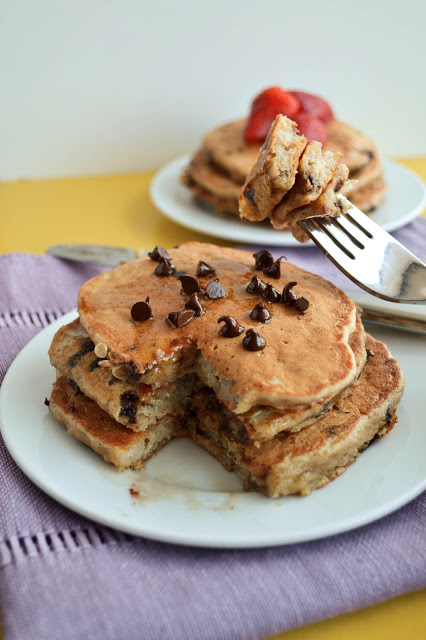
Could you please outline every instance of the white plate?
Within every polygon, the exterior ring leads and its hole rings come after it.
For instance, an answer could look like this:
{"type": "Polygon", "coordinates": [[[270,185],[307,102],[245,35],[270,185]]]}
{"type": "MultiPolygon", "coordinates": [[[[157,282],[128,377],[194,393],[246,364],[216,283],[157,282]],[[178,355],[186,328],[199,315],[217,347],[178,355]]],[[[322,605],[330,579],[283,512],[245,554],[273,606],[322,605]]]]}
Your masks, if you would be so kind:
{"type": "Polygon", "coordinates": [[[184,438],[171,442],[151,460],[141,472],[120,472],[72,437],[51,416],[42,401],[50,394],[55,372],[48,362],[47,352],[54,333],[63,324],[76,316],[72,312],[43,330],[18,355],[7,374],[2,387],[0,411],[2,434],[12,456],[27,476],[44,491],[64,505],[93,520],[126,532],[158,540],[208,547],[256,547],[300,542],[339,533],[370,522],[393,511],[415,497],[426,487],[425,470],[426,444],[426,400],[421,349],[425,338],[399,332],[378,332],[377,337],[384,339],[399,360],[406,376],[406,392],[398,410],[399,423],[387,437],[371,445],[341,477],[305,498],[294,496],[273,500],[259,494],[242,492],[240,481],[200,448],[184,438]],[[130,489],[140,494],[131,496],[130,489]]]}
{"type": "MultiPolygon", "coordinates": [[[[191,191],[180,183],[180,177],[191,156],[186,155],[167,164],[158,172],[151,183],[150,192],[152,201],[168,218],[185,227],[217,237],[244,243],[273,246],[311,246],[310,242],[301,244],[287,231],[275,231],[270,225],[250,223],[229,217],[218,217],[208,205],[202,204],[192,196],[191,191]]],[[[389,232],[409,223],[422,212],[426,201],[426,191],[422,180],[414,173],[402,166],[390,161],[384,161],[384,175],[389,187],[385,200],[372,215],[373,220],[389,232]]]]}

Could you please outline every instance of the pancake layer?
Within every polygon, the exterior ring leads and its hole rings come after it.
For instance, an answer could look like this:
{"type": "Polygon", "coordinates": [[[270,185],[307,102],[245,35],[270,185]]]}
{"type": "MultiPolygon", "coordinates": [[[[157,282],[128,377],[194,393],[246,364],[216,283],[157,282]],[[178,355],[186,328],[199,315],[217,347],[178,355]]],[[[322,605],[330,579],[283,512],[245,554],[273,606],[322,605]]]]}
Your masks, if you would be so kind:
{"type": "Polygon", "coordinates": [[[258,405],[265,405],[279,409],[316,403],[340,392],[355,380],[357,369],[356,360],[349,343],[356,327],[356,307],[343,292],[327,281],[286,262],[281,262],[279,279],[272,279],[274,287],[281,292],[288,282],[297,282],[296,293],[309,299],[309,309],[304,313],[282,303],[270,304],[259,294],[248,293],[247,288],[254,274],[268,279],[262,272],[256,271],[253,257],[249,252],[196,243],[187,243],[170,251],[177,274],[196,275],[198,261],[205,261],[216,270],[212,276],[198,278],[200,289],[205,290],[217,278],[226,296],[216,300],[202,292],[198,295],[205,312],[177,330],[166,320],[171,312],[183,309],[190,296],[181,294],[181,283],[175,276],[160,277],[153,272],[158,264],[147,257],[131,262],[91,279],[81,289],[78,303],[81,323],[94,343],[107,344],[109,361],[115,366],[122,365],[125,374],[140,383],[160,386],[195,370],[203,383],[213,388],[222,402],[232,411],[243,413],[258,405]],[[256,328],[266,341],[266,347],[258,352],[248,351],[243,347],[244,334],[231,339],[221,336],[218,320],[223,316],[233,316],[245,330],[256,328]],[[133,321],[130,314],[133,304],[149,297],[154,318],[142,323],[133,321]],[[271,315],[269,324],[261,324],[251,318],[252,309],[263,299],[271,315]]]}
{"type": "Polygon", "coordinates": [[[236,473],[241,479],[246,490],[258,490],[270,497],[278,497],[295,493],[306,495],[328,483],[342,473],[368,445],[374,437],[382,437],[390,431],[396,422],[396,406],[403,394],[404,380],[398,364],[391,356],[385,345],[369,337],[367,345],[374,353],[364,368],[359,382],[339,405],[335,405],[328,413],[298,433],[283,434],[262,444],[241,440],[220,404],[213,400],[210,390],[204,389],[195,394],[193,408],[196,417],[190,424],[191,437],[222,463],[225,468],[236,473]]]}

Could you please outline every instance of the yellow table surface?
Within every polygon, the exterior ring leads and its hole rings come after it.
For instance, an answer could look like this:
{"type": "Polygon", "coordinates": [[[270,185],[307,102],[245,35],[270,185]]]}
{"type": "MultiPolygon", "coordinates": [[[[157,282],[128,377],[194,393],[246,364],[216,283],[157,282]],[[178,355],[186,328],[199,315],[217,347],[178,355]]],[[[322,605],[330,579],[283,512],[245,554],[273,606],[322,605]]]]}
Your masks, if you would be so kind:
{"type": "MultiPolygon", "coordinates": [[[[0,184],[0,253],[15,251],[41,253],[50,245],[64,243],[85,243],[152,248],[156,244],[170,247],[186,240],[211,240],[206,236],[181,227],[162,216],[149,200],[149,186],[153,173],[105,176],[37,181],[23,181],[0,184]]],[[[426,639],[426,590],[408,595],[366,609],[348,614],[275,636],[273,640],[342,640],[399,640],[403,638],[414,640],[426,639]]],[[[399,160],[402,164],[416,172],[426,180],[426,157],[399,160]]]]}

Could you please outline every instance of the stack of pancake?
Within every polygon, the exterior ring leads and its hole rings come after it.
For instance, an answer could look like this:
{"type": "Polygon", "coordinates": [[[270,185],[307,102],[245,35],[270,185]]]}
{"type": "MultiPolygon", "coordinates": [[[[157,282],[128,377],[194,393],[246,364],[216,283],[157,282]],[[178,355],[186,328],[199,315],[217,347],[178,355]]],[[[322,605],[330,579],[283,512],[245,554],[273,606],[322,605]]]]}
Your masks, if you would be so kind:
{"type": "MultiPolygon", "coordinates": [[[[247,119],[244,118],[218,127],[208,133],[204,138],[202,146],[195,154],[182,176],[182,182],[191,189],[195,196],[211,204],[218,214],[239,215],[238,200],[241,188],[257,159],[262,143],[247,145],[244,136],[247,119]]],[[[371,213],[383,201],[386,191],[386,185],[383,175],[383,170],[376,146],[372,140],[348,124],[338,120],[332,120],[325,124],[328,140],[323,150],[342,154],[342,162],[349,168],[349,180],[356,180],[352,188],[350,197],[353,204],[366,213],[371,213]]]]}
{"type": "Polygon", "coordinates": [[[205,244],[187,243],[168,252],[158,246],[150,255],[99,275],[82,286],[78,302],[79,319],[57,331],[48,354],[58,374],[49,403],[50,411],[73,435],[120,469],[140,469],[148,458],[175,436],[187,436],[206,449],[229,470],[238,473],[246,490],[257,490],[272,498],[293,493],[305,495],[340,475],[373,438],[385,435],[396,423],[396,406],[403,392],[403,378],[398,365],[384,345],[365,334],[356,306],[334,285],[293,265],[275,259],[265,250],[256,254],[205,244]]]}

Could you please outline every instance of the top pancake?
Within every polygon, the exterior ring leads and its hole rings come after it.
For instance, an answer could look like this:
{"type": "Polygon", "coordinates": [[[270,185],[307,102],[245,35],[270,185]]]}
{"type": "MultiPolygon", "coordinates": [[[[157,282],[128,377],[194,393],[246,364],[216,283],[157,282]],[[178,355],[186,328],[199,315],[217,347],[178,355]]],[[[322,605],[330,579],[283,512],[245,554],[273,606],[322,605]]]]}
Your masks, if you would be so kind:
{"type": "Polygon", "coordinates": [[[281,277],[272,283],[280,292],[289,281],[297,281],[296,293],[309,299],[310,306],[304,315],[281,303],[267,305],[272,317],[270,324],[259,324],[250,318],[250,313],[261,297],[247,292],[246,288],[255,273],[267,280],[266,276],[254,270],[254,259],[248,252],[205,244],[187,243],[170,251],[177,275],[183,272],[194,276],[200,259],[217,269],[215,275],[198,279],[202,288],[217,277],[227,293],[225,298],[208,300],[203,294],[198,295],[206,312],[179,329],[174,329],[165,321],[170,312],[183,309],[189,296],[181,294],[181,282],[175,277],[160,277],[154,274],[157,263],[145,257],[99,275],[84,284],[80,291],[78,303],[81,322],[95,344],[103,341],[109,348],[108,357],[117,363],[125,362],[128,371],[141,373],[139,381],[149,384],[161,384],[195,369],[204,383],[212,387],[227,407],[240,414],[259,404],[280,408],[315,403],[331,393],[336,394],[352,382],[356,374],[356,362],[348,341],[356,327],[356,307],[342,292],[329,282],[288,263],[281,263],[281,277]],[[242,345],[243,334],[234,338],[224,338],[219,333],[218,317],[231,315],[246,329],[255,327],[266,340],[266,347],[261,351],[253,352],[245,350],[242,345]],[[138,324],[131,319],[130,311],[134,303],[145,299],[149,296],[154,318],[138,324]]]}

